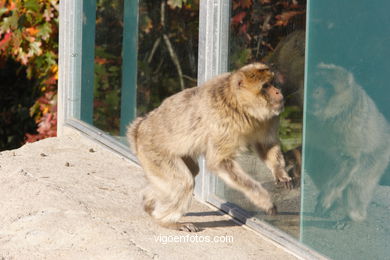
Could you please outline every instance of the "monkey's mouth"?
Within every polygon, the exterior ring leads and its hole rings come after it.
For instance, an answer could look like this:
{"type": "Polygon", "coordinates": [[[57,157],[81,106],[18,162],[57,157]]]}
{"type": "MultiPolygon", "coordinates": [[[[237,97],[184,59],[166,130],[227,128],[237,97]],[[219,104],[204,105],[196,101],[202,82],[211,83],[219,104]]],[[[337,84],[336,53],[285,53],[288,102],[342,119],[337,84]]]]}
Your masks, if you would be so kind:
{"type": "Polygon", "coordinates": [[[283,100],[279,102],[276,102],[272,104],[271,105],[272,108],[275,112],[280,113],[284,110],[284,102],[283,100]]]}
{"type": "Polygon", "coordinates": [[[278,106],[283,108],[285,103],[284,99],[281,100],[277,102],[274,102],[275,106],[278,106]]]}

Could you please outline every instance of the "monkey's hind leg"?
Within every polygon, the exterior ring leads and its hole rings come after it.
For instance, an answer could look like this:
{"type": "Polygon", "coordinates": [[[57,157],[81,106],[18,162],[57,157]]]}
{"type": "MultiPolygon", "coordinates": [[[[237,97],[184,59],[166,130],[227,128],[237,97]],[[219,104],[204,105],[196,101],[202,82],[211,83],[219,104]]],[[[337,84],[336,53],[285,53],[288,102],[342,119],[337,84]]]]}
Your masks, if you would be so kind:
{"type": "Polygon", "coordinates": [[[148,187],[144,190],[143,197],[144,210],[160,225],[166,228],[190,232],[196,232],[200,230],[197,227],[191,223],[179,223],[178,221],[181,217],[188,209],[191,201],[194,184],[194,179],[192,174],[182,159],[178,157],[176,158],[160,158],[151,160],[139,153],[138,157],[142,164],[148,179],[149,183],[148,187]]]}

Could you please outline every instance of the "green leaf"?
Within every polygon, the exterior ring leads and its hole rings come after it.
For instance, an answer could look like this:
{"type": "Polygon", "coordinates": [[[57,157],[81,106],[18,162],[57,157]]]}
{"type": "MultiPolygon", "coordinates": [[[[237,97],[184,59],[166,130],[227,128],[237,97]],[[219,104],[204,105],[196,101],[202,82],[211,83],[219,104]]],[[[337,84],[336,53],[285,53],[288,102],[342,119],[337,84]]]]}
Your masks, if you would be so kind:
{"type": "Polygon", "coordinates": [[[1,16],[8,11],[8,9],[4,7],[2,8],[0,8],[0,16],[1,16]]]}
{"type": "Polygon", "coordinates": [[[177,7],[182,8],[182,4],[185,3],[186,3],[187,0],[168,0],[167,3],[172,9],[176,8],[177,7]]]}
{"type": "Polygon", "coordinates": [[[34,12],[38,12],[40,10],[40,6],[37,0],[25,0],[24,5],[25,8],[34,12]]]}
{"type": "Polygon", "coordinates": [[[35,42],[31,42],[30,45],[30,51],[28,51],[35,55],[40,55],[42,52],[42,50],[40,46],[41,46],[41,42],[37,41],[33,41],[35,42]]]}
{"type": "Polygon", "coordinates": [[[8,31],[8,29],[13,30],[15,30],[17,28],[18,22],[18,16],[14,14],[12,16],[4,18],[2,22],[0,22],[0,27],[1,31],[8,31]]]}
{"type": "Polygon", "coordinates": [[[50,38],[50,33],[51,35],[52,31],[50,23],[45,23],[42,25],[38,26],[38,30],[39,30],[37,34],[37,36],[42,38],[42,39],[46,41],[50,38]]]}

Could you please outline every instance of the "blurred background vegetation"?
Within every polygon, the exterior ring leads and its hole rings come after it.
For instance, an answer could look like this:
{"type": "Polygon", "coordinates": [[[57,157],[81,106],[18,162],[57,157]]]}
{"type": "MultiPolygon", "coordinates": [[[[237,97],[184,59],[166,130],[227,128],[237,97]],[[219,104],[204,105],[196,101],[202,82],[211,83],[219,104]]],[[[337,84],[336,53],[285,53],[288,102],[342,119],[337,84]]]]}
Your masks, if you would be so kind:
{"type": "MultiPolygon", "coordinates": [[[[57,113],[58,27],[58,16],[59,0],[0,0],[0,151],[19,147],[25,142],[31,142],[56,135],[57,113]]],[[[159,105],[163,99],[183,89],[197,85],[198,34],[199,18],[199,0],[140,0],[139,5],[137,96],[137,114],[142,115],[159,105]]],[[[245,64],[255,61],[271,61],[276,63],[276,68],[283,67],[283,63],[294,63],[289,60],[279,62],[278,50],[287,36],[298,30],[305,30],[306,0],[233,0],[231,4],[231,16],[229,46],[229,67],[232,71],[245,64]]],[[[123,26],[123,0],[97,0],[96,15],[94,101],[93,125],[116,136],[119,131],[120,109],[123,26]]],[[[286,145],[285,150],[299,146],[302,126],[302,105],[288,99],[285,113],[282,116],[280,133],[286,145]]],[[[299,59],[303,61],[304,55],[300,54],[299,59]]]]}

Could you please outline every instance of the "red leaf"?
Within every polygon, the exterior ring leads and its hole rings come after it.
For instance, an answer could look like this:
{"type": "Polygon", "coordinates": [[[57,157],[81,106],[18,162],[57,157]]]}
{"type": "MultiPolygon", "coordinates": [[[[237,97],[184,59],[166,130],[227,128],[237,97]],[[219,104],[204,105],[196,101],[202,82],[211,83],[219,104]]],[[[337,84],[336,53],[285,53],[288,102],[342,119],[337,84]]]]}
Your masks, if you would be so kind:
{"type": "Polygon", "coordinates": [[[242,33],[246,33],[247,31],[247,29],[248,25],[246,24],[244,24],[240,27],[239,32],[242,33]]]}
{"type": "Polygon", "coordinates": [[[306,12],[304,11],[288,11],[281,14],[276,16],[277,22],[274,24],[277,26],[286,26],[291,18],[292,18],[297,15],[303,14],[306,12]]]}
{"type": "Polygon", "coordinates": [[[236,10],[240,5],[240,3],[239,2],[233,1],[232,10],[236,10]]]}
{"type": "Polygon", "coordinates": [[[252,0],[243,0],[241,1],[240,2],[242,7],[245,8],[249,8],[252,4],[252,0]]]}
{"type": "Polygon", "coordinates": [[[6,47],[9,41],[11,40],[12,32],[7,32],[9,33],[6,33],[4,37],[0,42],[0,49],[4,50],[6,47]]]}
{"type": "Polygon", "coordinates": [[[96,57],[95,58],[95,62],[101,65],[103,65],[109,62],[108,61],[108,60],[104,58],[96,57]]]}
{"type": "Polygon", "coordinates": [[[231,18],[232,25],[233,24],[237,24],[242,23],[242,21],[245,17],[247,13],[243,11],[243,12],[238,13],[238,14],[231,18]]]}

